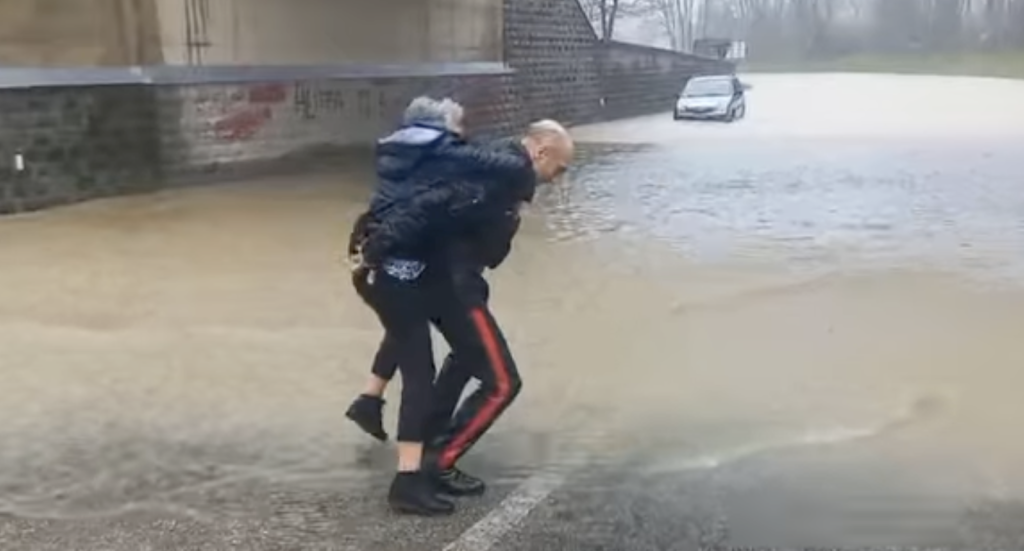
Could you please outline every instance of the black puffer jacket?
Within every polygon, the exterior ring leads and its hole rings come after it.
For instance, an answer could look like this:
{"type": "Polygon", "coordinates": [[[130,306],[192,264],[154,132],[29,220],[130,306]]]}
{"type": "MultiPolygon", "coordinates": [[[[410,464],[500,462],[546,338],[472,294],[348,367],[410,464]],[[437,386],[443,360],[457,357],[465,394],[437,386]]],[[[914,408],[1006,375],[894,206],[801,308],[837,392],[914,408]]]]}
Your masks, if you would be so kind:
{"type": "Polygon", "coordinates": [[[516,140],[500,140],[490,144],[486,149],[502,155],[511,155],[522,160],[531,170],[501,174],[487,185],[488,195],[484,203],[475,208],[471,216],[463,217],[463,223],[456,228],[456,236],[448,246],[447,262],[455,268],[478,270],[485,267],[493,269],[499,266],[511,251],[512,242],[520,226],[520,207],[522,203],[532,202],[537,182],[528,153],[516,140]]]}
{"type": "MultiPolygon", "coordinates": [[[[366,227],[362,250],[365,263],[373,265],[388,257],[421,260],[429,263],[448,260],[453,242],[464,240],[480,240],[484,250],[491,232],[507,232],[509,211],[517,213],[520,201],[531,201],[536,184],[536,177],[528,156],[523,150],[507,145],[480,146],[467,143],[451,132],[427,126],[410,126],[399,130],[378,142],[377,149],[378,190],[374,193],[366,219],[360,220],[366,227]]],[[[489,255],[477,250],[484,265],[498,265],[508,251],[507,245],[503,253],[489,255]]]]}

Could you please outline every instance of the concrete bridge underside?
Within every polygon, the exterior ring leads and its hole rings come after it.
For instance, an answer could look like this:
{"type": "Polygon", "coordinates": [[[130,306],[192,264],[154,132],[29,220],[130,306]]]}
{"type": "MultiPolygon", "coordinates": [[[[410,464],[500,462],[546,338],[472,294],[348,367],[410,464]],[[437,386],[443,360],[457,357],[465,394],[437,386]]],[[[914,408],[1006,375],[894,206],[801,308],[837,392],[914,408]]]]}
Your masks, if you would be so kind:
{"type": "Polygon", "coordinates": [[[502,61],[502,0],[73,0],[0,0],[0,65],[21,66],[151,65],[155,64],[194,65],[386,63],[502,61]]]}

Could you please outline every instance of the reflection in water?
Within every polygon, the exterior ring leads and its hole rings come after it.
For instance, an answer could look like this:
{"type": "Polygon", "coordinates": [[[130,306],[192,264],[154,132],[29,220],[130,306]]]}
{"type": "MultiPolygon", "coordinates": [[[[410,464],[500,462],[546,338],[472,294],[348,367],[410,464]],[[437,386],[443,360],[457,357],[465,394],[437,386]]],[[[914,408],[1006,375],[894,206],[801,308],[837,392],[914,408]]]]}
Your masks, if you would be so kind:
{"type": "MultiPolygon", "coordinates": [[[[981,292],[930,268],[984,268],[986,273],[1019,274],[1022,239],[1019,150],[994,142],[890,142],[830,139],[772,142],[741,135],[734,139],[584,147],[570,186],[546,189],[533,207],[509,263],[494,274],[494,307],[524,371],[525,393],[470,461],[493,479],[521,477],[570,449],[611,465],[626,461],[663,473],[767,450],[840,446],[855,459],[870,451],[913,474],[913,483],[970,497],[1012,498],[1024,493],[1019,427],[1024,295],[1013,288],[981,292]]],[[[364,537],[379,514],[354,496],[372,495],[390,461],[341,420],[343,407],[360,386],[381,331],[350,289],[340,258],[346,230],[366,197],[365,173],[266,180],[98,202],[0,221],[0,339],[5,356],[0,397],[0,513],[29,519],[124,516],[140,506],[203,522],[265,515],[280,520],[277,507],[301,506],[305,521],[358,517],[356,525],[335,522],[348,538],[364,537]]],[[[665,118],[649,121],[651,136],[696,133],[665,118]]],[[[767,111],[753,96],[750,122],[767,111]]]]}

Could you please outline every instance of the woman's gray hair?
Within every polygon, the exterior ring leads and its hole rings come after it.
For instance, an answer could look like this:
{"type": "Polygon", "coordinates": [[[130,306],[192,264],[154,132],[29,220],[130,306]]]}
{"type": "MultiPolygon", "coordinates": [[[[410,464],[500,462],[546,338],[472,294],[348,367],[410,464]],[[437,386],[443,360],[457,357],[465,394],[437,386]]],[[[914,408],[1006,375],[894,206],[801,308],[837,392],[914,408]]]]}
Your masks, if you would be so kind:
{"type": "Polygon", "coordinates": [[[464,108],[457,102],[448,97],[438,100],[425,96],[421,96],[412,100],[406,109],[403,116],[403,124],[407,125],[414,124],[424,124],[439,125],[452,131],[461,132],[464,115],[464,108]]]}

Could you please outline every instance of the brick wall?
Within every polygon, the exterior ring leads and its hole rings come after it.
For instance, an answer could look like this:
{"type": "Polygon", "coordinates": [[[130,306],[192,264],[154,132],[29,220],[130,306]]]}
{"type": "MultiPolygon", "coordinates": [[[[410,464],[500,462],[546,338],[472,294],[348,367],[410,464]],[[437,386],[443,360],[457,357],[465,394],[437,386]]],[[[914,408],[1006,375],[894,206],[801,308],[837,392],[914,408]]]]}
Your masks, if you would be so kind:
{"type": "Polygon", "coordinates": [[[570,124],[576,124],[595,121],[602,118],[600,77],[597,36],[577,0],[504,0],[504,43],[505,61],[515,72],[511,80],[518,108],[516,123],[520,124],[540,118],[552,118],[570,124]]]}
{"type": "Polygon", "coordinates": [[[136,191],[150,190],[159,183],[159,152],[152,97],[145,89],[131,85],[111,85],[107,86],[32,88],[0,91],[0,213],[33,210],[59,204],[136,191]],[[17,156],[23,160],[23,170],[18,171],[17,156]]]}
{"type": "Polygon", "coordinates": [[[150,83],[154,75],[115,75],[79,70],[65,79],[60,72],[35,71],[33,78],[53,81],[45,86],[0,88],[0,213],[21,212],[112,195],[143,192],[184,183],[227,179],[270,170],[290,170],[317,161],[339,160],[338,151],[368,145],[394,124],[406,104],[416,95],[451,96],[465,105],[469,131],[510,132],[512,100],[492,101],[508,93],[508,83],[502,73],[368,78],[313,78],[306,80],[256,75],[247,82],[199,83],[166,81],[171,69],[160,72],[166,82],[150,83]],[[108,81],[139,81],[86,86],[71,85],[67,82],[98,76],[108,81]],[[16,160],[20,154],[23,165],[20,171],[16,160]]]}
{"type": "Polygon", "coordinates": [[[728,72],[734,69],[728,62],[626,43],[610,42],[602,43],[598,54],[602,71],[601,92],[604,99],[603,118],[610,119],[628,117],[671,110],[675,100],[689,78],[695,75],[728,72]]]}

